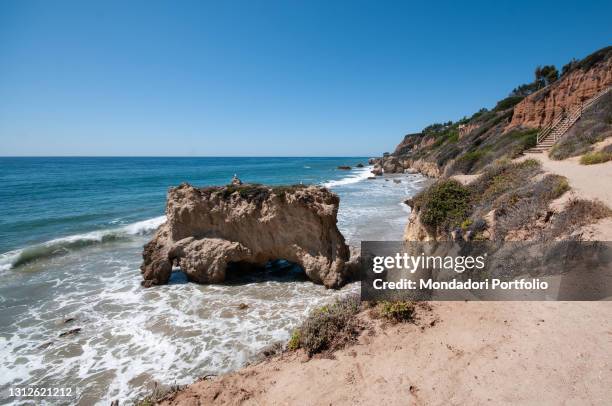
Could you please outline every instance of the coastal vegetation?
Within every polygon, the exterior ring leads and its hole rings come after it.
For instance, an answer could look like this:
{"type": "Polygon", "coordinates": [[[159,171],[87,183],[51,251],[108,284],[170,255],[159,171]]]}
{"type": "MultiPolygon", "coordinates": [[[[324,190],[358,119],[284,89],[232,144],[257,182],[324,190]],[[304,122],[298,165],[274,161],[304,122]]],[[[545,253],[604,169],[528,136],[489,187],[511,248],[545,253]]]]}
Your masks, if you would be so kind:
{"type": "Polygon", "coordinates": [[[362,303],[358,295],[350,295],[339,299],[334,303],[317,308],[313,310],[299,328],[294,330],[287,344],[286,349],[291,352],[302,348],[310,356],[322,353],[330,353],[342,348],[356,341],[359,334],[365,328],[364,323],[359,315],[364,308],[369,308],[371,317],[395,323],[413,321],[417,303],[409,301],[387,301],[362,303]]]}
{"type": "Polygon", "coordinates": [[[288,194],[290,194],[308,187],[308,185],[300,184],[273,186],[267,186],[255,183],[244,184],[231,184],[224,186],[213,186],[200,189],[200,193],[204,196],[209,196],[212,194],[219,194],[223,199],[227,200],[236,194],[241,198],[249,202],[255,202],[256,204],[260,204],[274,194],[278,196],[282,199],[288,194]]]}
{"type": "Polygon", "coordinates": [[[465,186],[453,179],[443,179],[433,184],[413,198],[409,203],[419,214],[420,221],[432,235],[444,235],[459,228],[464,232],[470,231],[473,239],[481,239],[483,230],[494,227],[496,238],[502,238],[512,231],[523,228],[527,224],[535,221],[554,199],[558,198],[570,189],[567,179],[562,176],[551,174],[541,175],[541,165],[537,160],[530,159],[518,162],[508,160],[500,160],[488,166],[476,180],[465,186]]]}
{"type": "MultiPolygon", "coordinates": [[[[150,393],[143,397],[133,402],[134,406],[153,406],[175,393],[180,391],[185,387],[178,385],[174,384],[169,386],[164,386],[159,384],[155,382],[154,386],[150,393]]],[[[114,406],[115,404],[113,401],[110,406],[114,406]]],[[[118,405],[118,401],[116,404],[118,405]]]]}
{"type": "Polygon", "coordinates": [[[355,295],[350,295],[339,299],[333,303],[313,310],[300,327],[293,332],[290,340],[287,346],[287,350],[296,350],[302,348],[311,356],[326,351],[334,351],[343,347],[347,344],[355,341],[361,328],[360,323],[356,316],[361,309],[361,304],[359,296],[355,295]]]}
{"type": "Polygon", "coordinates": [[[415,302],[403,301],[383,301],[376,304],[376,313],[381,317],[389,321],[396,322],[405,322],[413,320],[416,307],[415,302]]]}
{"type": "Polygon", "coordinates": [[[462,185],[457,180],[443,180],[434,184],[413,198],[411,202],[413,209],[420,211],[422,223],[433,232],[438,233],[443,231],[447,231],[461,224],[467,217],[471,210],[471,194],[470,190],[462,185]]]}
{"type": "Polygon", "coordinates": [[[590,224],[602,219],[612,216],[612,210],[603,203],[597,200],[575,199],[571,199],[566,205],[564,210],[556,216],[553,220],[550,234],[554,236],[562,235],[569,230],[574,230],[585,225],[590,224]]]}
{"type": "Polygon", "coordinates": [[[580,163],[584,165],[589,165],[607,162],[612,160],[612,145],[609,145],[602,150],[593,152],[589,152],[583,155],[580,160],[580,163]]]}

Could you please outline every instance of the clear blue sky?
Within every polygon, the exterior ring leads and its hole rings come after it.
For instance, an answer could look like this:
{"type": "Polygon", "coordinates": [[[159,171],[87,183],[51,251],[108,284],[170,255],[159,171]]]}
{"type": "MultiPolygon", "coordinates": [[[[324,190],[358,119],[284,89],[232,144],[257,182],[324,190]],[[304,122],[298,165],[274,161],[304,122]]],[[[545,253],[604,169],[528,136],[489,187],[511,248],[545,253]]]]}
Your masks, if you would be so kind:
{"type": "Polygon", "coordinates": [[[477,2],[291,1],[52,1],[4,0],[0,2],[0,155],[249,155],[298,156],[378,155],[395,147],[405,133],[418,131],[429,123],[459,118],[492,105],[517,85],[531,80],[536,64],[555,64],[559,68],[572,57],[580,58],[612,43],[612,1],[567,2],[497,1],[477,2]]]}

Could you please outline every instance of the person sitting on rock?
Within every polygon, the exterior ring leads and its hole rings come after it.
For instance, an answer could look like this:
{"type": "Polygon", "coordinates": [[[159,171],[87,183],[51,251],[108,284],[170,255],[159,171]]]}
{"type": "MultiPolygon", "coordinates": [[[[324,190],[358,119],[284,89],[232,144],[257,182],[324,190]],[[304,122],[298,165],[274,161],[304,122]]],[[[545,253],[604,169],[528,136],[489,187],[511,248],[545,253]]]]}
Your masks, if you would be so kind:
{"type": "Polygon", "coordinates": [[[232,179],[231,181],[231,185],[236,186],[242,185],[242,181],[237,177],[237,174],[234,174],[232,179]]]}

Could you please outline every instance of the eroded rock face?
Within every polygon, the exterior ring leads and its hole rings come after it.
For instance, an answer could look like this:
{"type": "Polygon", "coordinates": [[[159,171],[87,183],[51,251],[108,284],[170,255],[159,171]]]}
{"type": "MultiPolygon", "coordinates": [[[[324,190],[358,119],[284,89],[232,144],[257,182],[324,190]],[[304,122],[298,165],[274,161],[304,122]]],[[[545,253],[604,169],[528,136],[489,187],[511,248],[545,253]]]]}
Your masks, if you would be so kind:
{"type": "Polygon", "coordinates": [[[589,69],[576,69],[549,86],[527,97],[515,106],[511,121],[506,130],[519,126],[530,128],[543,127],[550,124],[564,112],[568,112],[585,102],[602,90],[612,84],[612,57],[599,62],[589,69]]]}
{"type": "Polygon", "coordinates": [[[283,259],[299,264],[312,281],[333,288],[342,286],[348,279],[349,249],[336,225],[339,202],[338,196],[324,188],[312,186],[270,187],[255,185],[237,185],[199,189],[187,184],[169,189],[166,211],[167,220],[156,232],[153,238],[144,248],[141,270],[145,286],[164,284],[168,282],[174,264],[178,264],[190,280],[201,283],[219,283],[224,281],[228,264],[237,263],[264,266],[269,260],[283,259]]]}
{"type": "Polygon", "coordinates": [[[429,161],[425,160],[419,159],[417,160],[408,160],[404,161],[406,168],[411,168],[411,169],[420,173],[428,177],[437,178],[441,176],[441,172],[439,166],[434,162],[429,161]]]}
{"type": "Polygon", "coordinates": [[[384,173],[401,173],[405,170],[402,164],[397,157],[393,156],[383,158],[382,165],[384,173]]]}
{"type": "Polygon", "coordinates": [[[408,223],[405,228],[403,237],[405,241],[415,242],[416,241],[436,241],[436,236],[431,234],[425,226],[421,223],[419,214],[418,210],[412,209],[412,210],[408,220],[408,223]]]}

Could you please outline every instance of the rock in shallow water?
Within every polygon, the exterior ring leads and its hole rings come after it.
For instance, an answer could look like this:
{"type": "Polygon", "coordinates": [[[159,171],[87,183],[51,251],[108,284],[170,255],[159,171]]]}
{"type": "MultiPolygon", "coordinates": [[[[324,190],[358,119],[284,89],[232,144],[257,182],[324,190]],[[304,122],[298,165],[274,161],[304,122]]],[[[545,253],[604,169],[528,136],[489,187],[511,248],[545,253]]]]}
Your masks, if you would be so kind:
{"type": "Polygon", "coordinates": [[[168,283],[173,264],[178,264],[189,280],[201,283],[220,283],[224,281],[228,264],[235,263],[262,266],[272,260],[283,259],[300,265],[310,280],[334,289],[343,285],[349,280],[349,249],[337,227],[337,214],[339,203],[337,195],[322,187],[297,185],[286,187],[270,187],[259,185],[236,185],[198,189],[186,183],[169,190],[166,211],[167,221],[158,229],[150,242],[145,246],[141,270],[144,279],[143,287],[168,283]]]}

